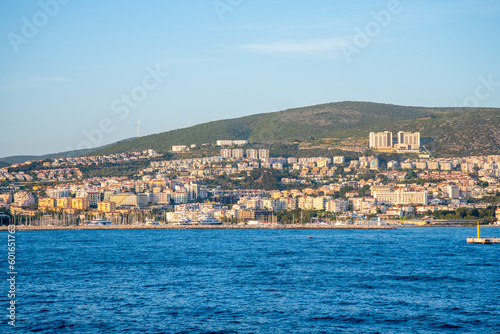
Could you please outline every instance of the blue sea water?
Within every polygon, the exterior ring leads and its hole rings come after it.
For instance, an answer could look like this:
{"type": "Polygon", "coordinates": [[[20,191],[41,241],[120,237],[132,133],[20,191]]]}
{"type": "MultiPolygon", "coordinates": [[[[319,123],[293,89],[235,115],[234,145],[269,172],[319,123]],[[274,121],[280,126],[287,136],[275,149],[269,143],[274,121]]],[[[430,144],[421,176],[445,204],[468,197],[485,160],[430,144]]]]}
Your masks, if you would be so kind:
{"type": "MultiPolygon", "coordinates": [[[[17,232],[17,327],[14,331],[7,323],[7,284],[1,296],[4,314],[0,332],[80,333],[500,333],[500,245],[468,245],[465,239],[475,234],[475,228],[403,228],[393,230],[156,230],[54,231],[35,231],[17,232]]],[[[499,228],[483,228],[483,234],[500,236],[499,228]]],[[[2,257],[7,258],[6,247],[2,247],[2,257]]]]}

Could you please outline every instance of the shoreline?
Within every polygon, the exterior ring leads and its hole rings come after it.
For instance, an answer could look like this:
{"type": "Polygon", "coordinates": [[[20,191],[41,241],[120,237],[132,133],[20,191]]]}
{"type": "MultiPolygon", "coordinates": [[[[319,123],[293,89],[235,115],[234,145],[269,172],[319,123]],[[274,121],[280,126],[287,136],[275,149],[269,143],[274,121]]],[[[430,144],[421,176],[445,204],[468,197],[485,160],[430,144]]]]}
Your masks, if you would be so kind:
{"type": "MultiPolygon", "coordinates": [[[[164,229],[173,230],[196,229],[362,229],[366,230],[387,229],[395,229],[395,226],[380,226],[376,225],[372,226],[337,226],[310,224],[297,224],[283,225],[277,224],[255,225],[235,225],[231,224],[213,225],[149,225],[137,224],[135,225],[99,225],[47,226],[34,226],[16,225],[15,231],[41,231],[64,230],[139,230],[160,230],[164,229]]],[[[0,231],[8,231],[8,226],[0,226],[0,231]]]]}
{"type": "MultiPolygon", "coordinates": [[[[15,231],[36,231],[73,230],[134,230],[138,229],[147,230],[157,230],[168,229],[172,230],[195,229],[300,229],[321,230],[325,229],[374,230],[391,230],[401,228],[421,228],[444,227],[474,227],[475,225],[444,224],[428,225],[423,226],[421,225],[372,225],[342,225],[338,226],[313,224],[288,224],[284,225],[280,224],[252,225],[235,225],[231,224],[213,225],[142,225],[77,225],[67,226],[34,226],[16,225],[15,231]]],[[[8,226],[0,226],[0,231],[8,231],[8,226]]],[[[497,225],[483,225],[480,227],[500,227],[497,225]]]]}

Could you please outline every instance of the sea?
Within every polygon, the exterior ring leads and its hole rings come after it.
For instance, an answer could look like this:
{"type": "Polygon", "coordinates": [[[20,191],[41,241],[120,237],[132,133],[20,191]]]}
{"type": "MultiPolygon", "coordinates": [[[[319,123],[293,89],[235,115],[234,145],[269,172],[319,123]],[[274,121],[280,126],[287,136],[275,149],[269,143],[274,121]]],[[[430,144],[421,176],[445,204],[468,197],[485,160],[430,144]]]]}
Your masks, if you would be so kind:
{"type": "MultiPolygon", "coordinates": [[[[435,228],[426,227],[377,230],[229,229],[22,231],[16,231],[16,328],[8,324],[8,282],[4,284],[1,333],[306,333],[500,333],[500,245],[467,244],[466,238],[476,234],[475,227],[435,228]]],[[[8,278],[7,257],[7,232],[1,232],[5,245],[0,251],[4,260],[4,277],[8,278]]],[[[500,236],[500,227],[482,228],[482,235],[489,237],[500,236]]]]}

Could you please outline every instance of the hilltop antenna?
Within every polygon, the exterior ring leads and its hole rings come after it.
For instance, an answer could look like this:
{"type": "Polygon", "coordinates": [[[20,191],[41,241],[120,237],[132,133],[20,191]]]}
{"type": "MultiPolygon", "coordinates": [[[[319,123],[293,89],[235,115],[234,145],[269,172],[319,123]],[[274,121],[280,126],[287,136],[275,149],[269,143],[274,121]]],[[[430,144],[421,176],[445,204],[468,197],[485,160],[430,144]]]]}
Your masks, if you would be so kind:
{"type": "Polygon", "coordinates": [[[140,136],[140,119],[139,117],[138,123],[135,125],[133,126],[137,126],[137,138],[141,137],[140,136]]]}

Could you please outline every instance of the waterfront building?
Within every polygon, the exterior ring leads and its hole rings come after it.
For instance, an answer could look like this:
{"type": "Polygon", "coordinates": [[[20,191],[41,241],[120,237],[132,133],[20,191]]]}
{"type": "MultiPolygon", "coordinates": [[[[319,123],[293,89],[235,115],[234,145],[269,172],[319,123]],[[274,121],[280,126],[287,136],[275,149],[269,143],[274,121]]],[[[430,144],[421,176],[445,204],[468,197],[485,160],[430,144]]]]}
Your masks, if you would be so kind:
{"type": "Polygon", "coordinates": [[[89,200],[86,198],[73,198],[71,201],[71,207],[78,210],[87,210],[89,207],[89,200]]]}
{"type": "Polygon", "coordinates": [[[60,197],[62,198],[57,198],[57,207],[64,208],[71,208],[72,206],[72,198],[70,197],[60,197]]]}
{"type": "Polygon", "coordinates": [[[114,195],[110,196],[110,200],[116,203],[116,208],[123,207],[137,207],[141,208],[146,207],[149,201],[148,195],[146,194],[123,193],[119,193],[114,195]]]}
{"type": "Polygon", "coordinates": [[[343,212],[348,211],[349,207],[349,202],[341,199],[337,199],[335,200],[331,200],[326,203],[326,211],[333,212],[343,212]]]}
{"type": "Polygon", "coordinates": [[[173,200],[175,204],[184,204],[188,203],[188,196],[186,191],[176,191],[172,193],[171,192],[171,197],[173,200]]]}
{"type": "Polygon", "coordinates": [[[103,212],[112,212],[116,211],[116,203],[112,201],[100,201],[102,202],[98,202],[98,211],[103,212]]]}
{"type": "Polygon", "coordinates": [[[49,209],[54,208],[56,204],[56,200],[53,198],[39,198],[38,203],[38,208],[41,209],[49,209]]]}

